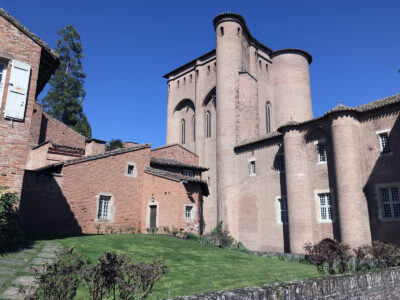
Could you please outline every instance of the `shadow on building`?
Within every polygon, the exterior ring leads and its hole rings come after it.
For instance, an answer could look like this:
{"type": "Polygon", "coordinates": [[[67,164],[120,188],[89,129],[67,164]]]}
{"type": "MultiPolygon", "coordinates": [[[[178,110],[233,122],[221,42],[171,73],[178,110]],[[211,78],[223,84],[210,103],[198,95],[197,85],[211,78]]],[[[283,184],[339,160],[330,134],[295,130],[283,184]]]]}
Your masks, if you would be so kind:
{"type": "MultiPolygon", "coordinates": [[[[381,188],[388,189],[388,193],[392,193],[392,188],[397,189],[397,196],[400,188],[400,156],[398,152],[400,148],[400,120],[398,117],[393,126],[388,134],[390,147],[389,153],[381,154],[373,165],[367,162],[367,167],[373,167],[364,187],[364,192],[367,199],[372,240],[376,240],[393,243],[400,246],[400,201],[398,197],[396,202],[391,202],[392,208],[390,213],[391,217],[384,217],[384,213],[381,196],[381,188]],[[397,208],[392,207],[395,204],[397,208]],[[396,214],[395,210],[398,210],[396,214]]],[[[370,121],[372,117],[373,119],[385,118],[396,113],[395,109],[387,109],[384,113],[377,115],[367,115],[364,121],[370,121]]],[[[366,157],[376,157],[376,147],[367,144],[367,152],[366,157]]],[[[378,133],[375,137],[375,145],[379,138],[378,133]]],[[[395,200],[396,196],[391,194],[390,199],[395,200]]],[[[388,205],[389,203],[384,203],[388,205]]]]}
{"type": "Polygon", "coordinates": [[[78,235],[83,232],[77,221],[65,197],[62,192],[60,184],[62,181],[62,175],[46,172],[25,171],[19,208],[22,223],[24,232],[32,234],[63,234],[78,235]]]}

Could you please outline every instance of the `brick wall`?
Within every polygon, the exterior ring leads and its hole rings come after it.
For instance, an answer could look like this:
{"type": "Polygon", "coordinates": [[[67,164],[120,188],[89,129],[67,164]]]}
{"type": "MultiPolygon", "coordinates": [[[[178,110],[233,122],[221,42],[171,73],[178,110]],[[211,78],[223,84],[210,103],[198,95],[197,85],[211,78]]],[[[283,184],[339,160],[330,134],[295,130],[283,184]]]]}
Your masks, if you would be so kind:
{"type": "Polygon", "coordinates": [[[13,190],[19,193],[21,188],[25,165],[28,159],[30,134],[29,134],[36,92],[36,88],[38,77],[39,66],[41,55],[41,47],[35,43],[27,36],[2,17],[0,17],[0,57],[8,61],[8,67],[5,87],[3,95],[0,95],[0,110],[3,111],[5,107],[11,68],[10,64],[12,59],[15,59],[26,63],[31,66],[31,73],[29,89],[27,99],[25,117],[23,121],[12,121],[4,119],[3,114],[0,115],[0,185],[7,185],[13,190]]]}
{"type": "Polygon", "coordinates": [[[378,299],[399,299],[400,295],[400,286],[398,283],[400,279],[400,268],[392,268],[394,269],[381,270],[363,274],[351,275],[340,275],[314,279],[304,280],[295,282],[274,284],[257,287],[243,288],[231,291],[223,291],[191,296],[178,297],[173,299],[197,300],[204,299],[223,299],[227,300],[234,299],[279,299],[283,300],[306,299],[369,299],[373,300],[378,299]]]}
{"type": "Polygon", "coordinates": [[[200,186],[195,184],[188,184],[144,173],[145,166],[150,166],[150,156],[151,150],[147,145],[137,150],[66,165],[40,172],[26,171],[22,192],[20,209],[25,230],[29,232],[97,233],[96,225],[101,224],[103,232],[106,226],[112,226],[117,231],[121,228],[126,229],[133,226],[145,232],[146,228],[150,226],[149,221],[150,205],[157,205],[157,226],[167,226],[185,229],[189,223],[198,223],[198,205],[201,194],[200,186]],[[97,221],[98,203],[98,198],[101,194],[112,196],[111,203],[111,221],[97,221]],[[195,218],[190,222],[186,222],[184,216],[185,204],[195,206],[195,218]],[[126,176],[127,163],[134,163],[137,170],[136,177],[126,176]]]}
{"type": "Polygon", "coordinates": [[[198,156],[194,153],[188,150],[182,146],[178,144],[171,144],[173,145],[168,145],[152,149],[151,154],[152,157],[161,157],[173,159],[178,160],[184,163],[196,165],[198,165],[199,161],[199,160],[198,156]]]}
{"type": "Polygon", "coordinates": [[[47,113],[43,112],[43,109],[39,103],[35,102],[34,107],[32,123],[30,135],[32,147],[50,140],[55,144],[71,146],[81,148],[85,148],[85,142],[86,138],[69,127],[63,123],[48,115],[47,113]]]}

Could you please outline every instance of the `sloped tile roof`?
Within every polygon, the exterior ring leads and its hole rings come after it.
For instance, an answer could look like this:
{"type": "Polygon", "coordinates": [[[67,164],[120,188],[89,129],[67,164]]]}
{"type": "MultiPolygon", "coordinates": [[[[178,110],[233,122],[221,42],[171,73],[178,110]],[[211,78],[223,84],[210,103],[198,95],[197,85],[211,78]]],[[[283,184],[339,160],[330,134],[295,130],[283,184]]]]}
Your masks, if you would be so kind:
{"type": "Polygon", "coordinates": [[[150,162],[151,166],[158,165],[163,166],[167,166],[183,168],[192,169],[203,171],[207,171],[209,169],[208,168],[200,166],[189,164],[184,163],[177,160],[167,158],[157,157],[151,157],[150,162]]]}
{"type": "Polygon", "coordinates": [[[188,182],[200,184],[200,185],[202,189],[203,195],[208,196],[209,194],[208,186],[206,181],[192,177],[187,176],[177,173],[166,171],[161,169],[153,168],[149,166],[145,166],[145,173],[157,176],[179,182],[188,182]]]}

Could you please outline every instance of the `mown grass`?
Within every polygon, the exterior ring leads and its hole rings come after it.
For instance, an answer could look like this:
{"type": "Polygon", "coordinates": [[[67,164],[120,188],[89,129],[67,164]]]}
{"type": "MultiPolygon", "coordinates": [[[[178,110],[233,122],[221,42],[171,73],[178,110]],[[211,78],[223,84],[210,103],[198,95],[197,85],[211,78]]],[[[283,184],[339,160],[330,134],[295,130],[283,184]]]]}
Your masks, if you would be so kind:
{"type": "MultiPolygon", "coordinates": [[[[184,240],[162,235],[149,235],[111,234],[109,235],[92,235],[53,239],[67,247],[74,246],[77,252],[82,254],[95,262],[99,256],[110,250],[119,253],[125,253],[136,261],[142,261],[151,262],[153,258],[163,258],[170,270],[169,274],[157,283],[150,298],[153,299],[164,298],[168,297],[168,285],[171,289],[171,297],[221,290],[226,290],[277,282],[281,282],[319,276],[314,266],[292,262],[252,255],[231,250],[226,250],[210,245],[203,245],[193,240],[184,240]]],[[[82,289],[78,295],[78,299],[88,299],[82,289]]]]}

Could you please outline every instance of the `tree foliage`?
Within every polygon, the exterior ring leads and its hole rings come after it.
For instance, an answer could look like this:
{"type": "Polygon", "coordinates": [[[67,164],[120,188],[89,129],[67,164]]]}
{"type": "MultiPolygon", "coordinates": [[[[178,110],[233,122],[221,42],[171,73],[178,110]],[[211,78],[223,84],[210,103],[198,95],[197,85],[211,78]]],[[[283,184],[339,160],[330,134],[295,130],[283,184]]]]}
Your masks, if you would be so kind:
{"type": "Polygon", "coordinates": [[[22,237],[22,231],[20,225],[18,212],[14,208],[18,201],[18,195],[8,190],[6,187],[0,186],[0,252],[7,250],[7,248],[18,242],[20,242],[22,237]]]}
{"type": "Polygon", "coordinates": [[[82,103],[86,94],[83,87],[86,75],[83,71],[82,60],[84,56],[79,34],[73,26],[69,25],[58,31],[60,38],[57,43],[56,53],[59,54],[60,64],[55,73],[50,80],[51,87],[47,95],[43,98],[42,103],[45,109],[49,114],[67,125],[83,135],[87,138],[91,138],[91,128],[86,116],[83,111],[82,103]]]}
{"type": "Polygon", "coordinates": [[[106,147],[106,150],[109,151],[124,147],[123,142],[122,143],[121,139],[111,139],[113,140],[109,141],[106,147]]]}

